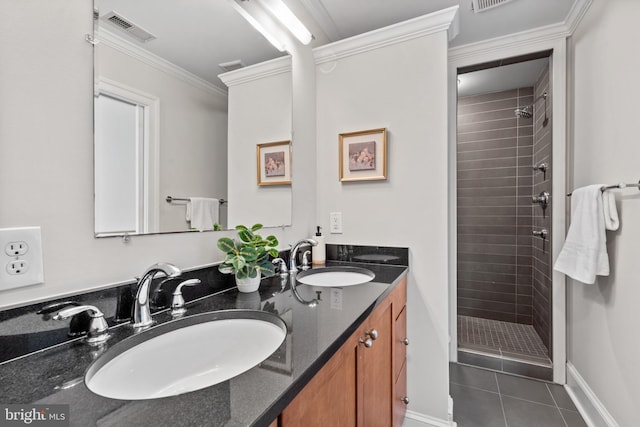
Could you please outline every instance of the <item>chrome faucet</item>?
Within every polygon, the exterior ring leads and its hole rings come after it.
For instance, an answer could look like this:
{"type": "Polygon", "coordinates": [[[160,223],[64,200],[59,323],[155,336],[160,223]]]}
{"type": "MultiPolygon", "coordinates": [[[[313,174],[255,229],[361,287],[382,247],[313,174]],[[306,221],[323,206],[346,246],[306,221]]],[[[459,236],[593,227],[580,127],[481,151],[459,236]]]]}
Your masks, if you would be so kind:
{"type": "Polygon", "coordinates": [[[309,238],[307,239],[303,239],[294,244],[291,250],[290,255],[290,260],[289,265],[290,263],[289,272],[291,274],[295,274],[297,271],[297,265],[296,260],[299,248],[307,244],[313,246],[317,246],[317,241],[309,238]]]}
{"type": "Polygon", "coordinates": [[[150,286],[153,279],[157,273],[162,272],[170,278],[174,278],[181,275],[181,270],[172,264],[166,263],[157,263],[148,268],[138,282],[138,287],[134,303],[132,325],[134,328],[141,329],[147,328],[153,324],[149,304],[150,286]]]}
{"type": "Polygon", "coordinates": [[[108,329],[108,325],[104,317],[104,315],[97,307],[90,305],[82,305],[78,306],[72,306],[59,311],[53,318],[55,320],[64,320],[85,312],[85,311],[89,313],[91,319],[86,331],[87,336],[86,336],[85,341],[89,344],[94,345],[103,343],[109,338],[108,329]]]}

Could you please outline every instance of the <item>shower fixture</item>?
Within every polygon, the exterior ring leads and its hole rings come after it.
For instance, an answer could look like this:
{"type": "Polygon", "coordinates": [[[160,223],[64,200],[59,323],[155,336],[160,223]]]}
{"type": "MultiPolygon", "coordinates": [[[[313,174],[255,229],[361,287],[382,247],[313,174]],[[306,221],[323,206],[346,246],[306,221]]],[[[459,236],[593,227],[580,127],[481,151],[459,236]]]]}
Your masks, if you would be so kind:
{"type": "Polygon", "coordinates": [[[533,168],[534,171],[540,171],[544,173],[547,171],[548,167],[547,163],[541,163],[538,165],[534,165],[533,168]]]}
{"type": "Polygon", "coordinates": [[[515,115],[519,118],[531,118],[533,114],[533,107],[532,105],[530,106],[526,106],[517,108],[515,111],[515,115]]]}
{"type": "Polygon", "coordinates": [[[547,98],[548,94],[546,91],[541,95],[534,99],[533,103],[530,105],[519,107],[514,111],[515,115],[519,118],[531,118],[533,115],[533,109],[535,104],[539,99],[543,98],[545,101],[544,115],[545,113],[544,119],[542,123],[543,127],[547,126],[549,120],[547,116],[547,98]]]}

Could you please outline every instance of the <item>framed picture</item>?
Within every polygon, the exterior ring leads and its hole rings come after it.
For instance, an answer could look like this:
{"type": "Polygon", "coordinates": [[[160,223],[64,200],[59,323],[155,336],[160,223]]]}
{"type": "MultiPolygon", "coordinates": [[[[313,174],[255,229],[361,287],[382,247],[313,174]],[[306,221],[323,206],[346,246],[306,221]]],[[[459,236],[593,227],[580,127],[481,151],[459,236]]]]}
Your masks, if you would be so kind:
{"type": "Polygon", "coordinates": [[[352,181],[384,180],[387,179],[387,157],[386,128],[380,128],[371,130],[347,133],[341,133],[339,136],[339,178],[341,182],[352,181]]]}
{"type": "Polygon", "coordinates": [[[278,142],[265,143],[257,145],[257,182],[259,186],[274,185],[284,185],[291,184],[291,158],[290,141],[282,141],[278,142]]]}

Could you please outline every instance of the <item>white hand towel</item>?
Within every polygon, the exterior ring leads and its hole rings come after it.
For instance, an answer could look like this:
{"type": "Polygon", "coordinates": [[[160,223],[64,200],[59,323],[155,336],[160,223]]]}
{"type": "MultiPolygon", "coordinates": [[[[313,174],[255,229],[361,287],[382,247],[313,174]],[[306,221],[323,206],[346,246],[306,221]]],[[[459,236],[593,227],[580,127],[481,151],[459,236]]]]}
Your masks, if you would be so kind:
{"type": "Polygon", "coordinates": [[[619,227],[619,220],[616,206],[615,201],[615,196],[613,192],[605,191],[602,196],[603,196],[603,204],[604,214],[605,226],[607,230],[616,231],[619,227]]]}
{"type": "Polygon", "coordinates": [[[191,197],[187,206],[186,219],[191,222],[191,227],[200,231],[213,230],[214,228],[214,224],[217,224],[219,220],[219,203],[218,199],[197,197],[191,197]]]}
{"type": "Polygon", "coordinates": [[[615,200],[609,198],[615,195],[608,194],[604,197],[600,184],[580,188],[573,191],[572,196],[571,223],[564,245],[554,265],[554,269],[567,275],[578,281],[588,284],[594,284],[596,275],[609,276],[609,263],[606,245],[606,223],[617,230],[618,218],[615,208],[615,200]]]}

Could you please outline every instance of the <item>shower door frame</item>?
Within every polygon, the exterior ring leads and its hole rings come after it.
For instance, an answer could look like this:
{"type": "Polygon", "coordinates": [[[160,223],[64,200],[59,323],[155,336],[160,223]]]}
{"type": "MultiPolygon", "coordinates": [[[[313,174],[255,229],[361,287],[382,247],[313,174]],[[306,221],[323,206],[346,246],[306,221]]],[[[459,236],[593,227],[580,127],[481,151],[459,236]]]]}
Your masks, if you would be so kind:
{"type": "MultiPolygon", "coordinates": [[[[448,178],[449,246],[449,303],[450,361],[457,361],[457,214],[456,155],[457,133],[457,72],[458,68],[550,50],[550,83],[553,88],[552,106],[553,116],[552,141],[552,154],[554,171],[552,181],[552,236],[552,261],[556,259],[565,239],[566,231],[566,219],[567,131],[567,31],[559,31],[551,33],[542,29],[455,48],[449,49],[448,64],[448,94],[449,98],[448,123],[449,134],[448,161],[449,174],[448,178]]],[[[553,382],[560,384],[566,384],[566,277],[554,270],[552,276],[552,352],[553,382]]]]}

